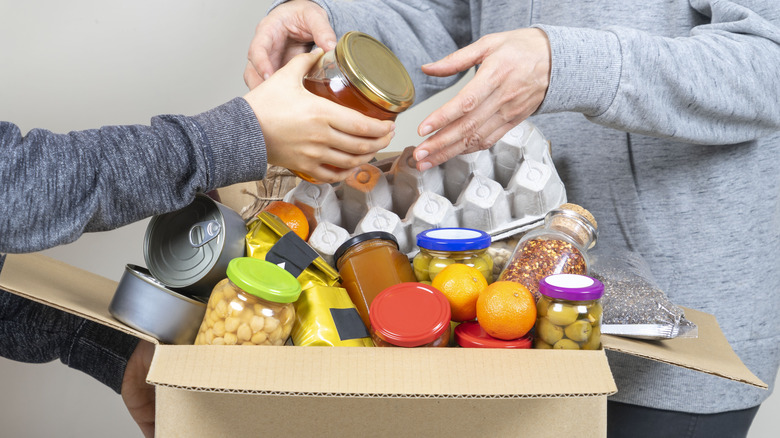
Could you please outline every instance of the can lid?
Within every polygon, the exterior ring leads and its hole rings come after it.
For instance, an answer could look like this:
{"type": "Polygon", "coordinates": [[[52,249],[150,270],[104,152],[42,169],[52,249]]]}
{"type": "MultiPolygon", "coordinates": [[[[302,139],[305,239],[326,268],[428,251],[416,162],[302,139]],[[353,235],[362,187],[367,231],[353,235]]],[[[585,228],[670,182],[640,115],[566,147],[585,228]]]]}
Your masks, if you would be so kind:
{"type": "Polygon", "coordinates": [[[376,296],[370,306],[369,317],[372,328],[377,335],[388,342],[401,347],[416,347],[430,343],[442,336],[450,326],[451,310],[449,302],[445,296],[437,289],[425,284],[413,282],[408,282],[395,285],[385,289],[376,296]]]}
{"type": "Polygon", "coordinates": [[[514,340],[503,340],[495,338],[486,333],[482,327],[475,321],[467,321],[458,325],[455,329],[455,337],[458,343],[461,347],[476,348],[501,348],[524,349],[531,348],[532,342],[532,338],[530,334],[514,340]]]}
{"type": "Polygon", "coordinates": [[[394,53],[386,46],[376,39],[362,32],[350,31],[343,35],[339,40],[335,49],[335,54],[342,69],[352,84],[356,87],[373,103],[389,111],[399,113],[411,106],[414,101],[415,95],[414,85],[406,69],[394,53]]]}
{"type": "Polygon", "coordinates": [[[392,241],[398,249],[398,242],[396,237],[391,233],[383,231],[371,231],[369,232],[361,233],[347,240],[338,247],[334,254],[334,260],[337,261],[341,258],[348,249],[362,242],[377,239],[392,241]]]}
{"type": "Polygon", "coordinates": [[[216,204],[206,195],[198,194],[191,204],[179,210],[153,217],[147,227],[144,243],[144,253],[145,261],[152,275],[158,280],[169,287],[180,288],[192,285],[208,275],[217,262],[225,244],[225,220],[216,204]]]}
{"type": "Polygon", "coordinates": [[[286,270],[270,262],[252,257],[239,257],[231,260],[227,268],[227,277],[237,286],[248,293],[263,299],[279,303],[290,303],[297,300],[301,292],[301,286],[298,280],[286,270]]]}
{"type": "Polygon", "coordinates": [[[417,246],[427,249],[442,251],[458,251],[484,249],[489,247],[491,243],[491,237],[487,232],[480,230],[468,228],[435,228],[420,232],[417,236],[417,246]]]}
{"type": "Polygon", "coordinates": [[[604,291],[604,285],[598,280],[585,275],[573,274],[556,274],[545,277],[541,280],[539,286],[539,292],[547,297],[575,301],[580,301],[600,299],[603,295],[604,291]]]}

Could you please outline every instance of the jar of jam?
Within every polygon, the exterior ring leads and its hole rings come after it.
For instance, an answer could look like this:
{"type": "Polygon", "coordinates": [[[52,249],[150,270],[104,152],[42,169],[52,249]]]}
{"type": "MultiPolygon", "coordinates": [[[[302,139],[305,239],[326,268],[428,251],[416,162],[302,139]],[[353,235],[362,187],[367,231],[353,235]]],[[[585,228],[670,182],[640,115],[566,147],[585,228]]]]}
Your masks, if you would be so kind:
{"type": "Polygon", "coordinates": [[[493,279],[493,258],[486,252],[491,243],[491,236],[484,231],[467,228],[436,228],[421,232],[417,236],[417,245],[420,250],[413,260],[413,269],[418,282],[431,282],[435,276],[447,266],[454,263],[459,263],[479,269],[489,284],[493,279]]]}
{"type": "MultiPolygon", "coordinates": [[[[352,31],[342,35],[334,49],[324,53],[315,65],[303,78],[303,86],[314,94],[360,112],[365,115],[382,120],[395,120],[398,115],[412,105],[415,95],[414,85],[406,69],[393,52],[378,40],[362,32],[352,31]]],[[[310,176],[299,172],[293,172],[304,180],[316,183],[310,176]]]]}
{"type": "Polygon", "coordinates": [[[544,225],[528,232],[520,238],[506,266],[499,275],[499,280],[515,281],[524,285],[533,293],[535,299],[539,300],[539,281],[550,275],[564,273],[587,275],[589,271],[589,258],[587,252],[596,242],[597,234],[597,223],[589,211],[575,204],[564,204],[546,214],[544,221],[544,225]]]}
{"type": "Polygon", "coordinates": [[[397,240],[391,233],[380,231],[373,231],[360,234],[345,241],[334,253],[337,268],[342,279],[342,287],[346,289],[366,327],[370,329],[369,309],[376,296],[384,290],[394,285],[406,282],[415,282],[415,277],[408,257],[399,251],[397,240]]]}
{"type": "Polygon", "coordinates": [[[282,268],[270,262],[250,257],[241,257],[230,260],[227,269],[227,277],[215,286],[209,298],[205,315],[195,340],[195,345],[284,345],[289,337],[295,318],[295,311],[292,303],[297,300],[301,292],[301,285],[294,276],[282,268]]]}
{"type": "Polygon", "coordinates": [[[602,308],[600,301],[604,292],[604,285],[596,279],[584,275],[568,274],[555,274],[542,279],[539,285],[541,296],[537,304],[537,319],[535,327],[535,339],[534,348],[539,348],[596,350],[601,348],[601,332],[602,308]]]}
{"type": "Polygon", "coordinates": [[[495,338],[486,333],[477,321],[468,321],[459,324],[455,329],[455,338],[459,346],[466,348],[498,348],[521,349],[530,349],[532,346],[532,336],[529,334],[520,338],[512,340],[504,340],[495,338]]]}
{"type": "Polygon", "coordinates": [[[376,347],[447,347],[450,339],[450,330],[451,310],[449,302],[442,292],[430,286],[416,282],[399,284],[383,290],[374,300],[370,308],[371,330],[372,339],[376,347]]]}

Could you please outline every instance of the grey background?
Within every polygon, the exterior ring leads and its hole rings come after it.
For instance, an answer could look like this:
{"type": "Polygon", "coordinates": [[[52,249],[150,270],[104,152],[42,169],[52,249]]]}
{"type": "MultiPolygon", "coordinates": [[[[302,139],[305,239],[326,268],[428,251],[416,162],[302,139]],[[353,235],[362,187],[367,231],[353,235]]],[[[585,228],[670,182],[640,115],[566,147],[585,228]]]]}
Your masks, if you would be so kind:
{"type": "MultiPolygon", "coordinates": [[[[211,0],[124,1],[112,0],[28,0],[24,2],[0,0],[0,119],[18,123],[23,133],[33,128],[44,128],[61,133],[113,124],[147,124],[151,116],[166,113],[195,114],[247,92],[242,79],[248,45],[256,25],[269,7],[271,0],[237,0],[226,2],[211,0]]],[[[0,437],[141,437],[140,431],[125,410],[120,397],[91,378],[56,362],[45,364],[22,364],[0,358],[0,437]]],[[[117,281],[126,263],[143,265],[142,242],[147,220],[114,231],[86,235],[74,243],[44,252],[48,255],[117,281]]],[[[415,129],[425,116],[456,93],[457,86],[402,114],[397,121],[398,132],[389,149],[395,151],[420,143],[415,129]]],[[[773,396],[760,410],[750,437],[766,437],[779,426],[780,398],[773,396]]]]}

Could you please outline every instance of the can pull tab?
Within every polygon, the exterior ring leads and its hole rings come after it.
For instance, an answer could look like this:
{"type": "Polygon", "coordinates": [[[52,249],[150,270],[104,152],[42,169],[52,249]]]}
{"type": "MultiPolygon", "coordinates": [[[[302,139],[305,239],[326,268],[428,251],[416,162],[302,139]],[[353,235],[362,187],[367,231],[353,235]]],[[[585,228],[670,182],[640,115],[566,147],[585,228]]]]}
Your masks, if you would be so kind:
{"type": "Polygon", "coordinates": [[[211,220],[209,221],[205,221],[194,224],[190,229],[189,238],[190,245],[194,248],[199,248],[201,247],[215,238],[221,233],[221,224],[216,220],[211,220]]]}

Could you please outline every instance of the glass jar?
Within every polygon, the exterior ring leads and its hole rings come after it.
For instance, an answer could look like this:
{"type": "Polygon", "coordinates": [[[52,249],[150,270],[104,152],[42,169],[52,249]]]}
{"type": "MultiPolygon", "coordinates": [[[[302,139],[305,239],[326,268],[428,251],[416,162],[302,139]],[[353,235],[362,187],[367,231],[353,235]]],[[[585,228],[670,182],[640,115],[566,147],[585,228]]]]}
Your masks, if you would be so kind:
{"type": "Polygon", "coordinates": [[[596,350],[601,348],[601,330],[602,310],[601,301],[604,291],[604,285],[596,279],[584,275],[568,274],[558,274],[544,278],[540,283],[539,289],[541,296],[537,304],[537,321],[535,327],[535,336],[534,348],[547,349],[567,349],[596,350]]]}
{"type": "MultiPolygon", "coordinates": [[[[393,52],[378,40],[362,32],[352,31],[342,35],[334,49],[324,53],[303,79],[303,86],[314,94],[360,112],[365,115],[382,120],[395,120],[398,115],[412,105],[415,95],[414,86],[406,69],[393,52]]],[[[317,183],[309,175],[293,171],[297,175],[308,182],[317,183]]]]}
{"type": "Polygon", "coordinates": [[[504,340],[495,338],[486,333],[477,321],[468,321],[459,324],[455,329],[455,337],[459,346],[466,348],[498,348],[521,349],[528,349],[532,347],[532,336],[529,334],[520,338],[512,340],[504,340]]]}
{"type": "Polygon", "coordinates": [[[343,243],[334,253],[337,268],[342,279],[342,287],[346,289],[357,309],[366,328],[370,328],[369,309],[376,296],[385,289],[391,286],[406,282],[412,282],[416,280],[408,257],[400,252],[396,238],[388,232],[374,231],[357,235],[343,243]]]}
{"type": "Polygon", "coordinates": [[[506,266],[499,275],[499,280],[515,281],[524,285],[533,293],[535,299],[539,300],[539,281],[550,275],[563,273],[588,275],[590,260],[586,251],[595,244],[597,236],[597,223],[589,211],[575,204],[563,204],[562,206],[547,213],[542,227],[531,230],[520,238],[506,266]]]}
{"type": "Polygon", "coordinates": [[[295,311],[292,303],[297,300],[301,292],[301,285],[294,276],[275,264],[262,260],[249,257],[241,257],[230,260],[227,269],[227,277],[215,286],[209,298],[205,315],[195,340],[195,345],[284,345],[289,337],[295,318],[295,311]]]}
{"type": "Polygon", "coordinates": [[[447,347],[449,342],[451,326],[451,310],[449,302],[442,292],[430,286],[415,282],[398,284],[383,290],[373,301],[370,311],[371,326],[370,333],[376,347],[447,347]]]}
{"type": "Polygon", "coordinates": [[[447,266],[454,263],[459,263],[479,269],[489,284],[493,279],[493,258],[486,252],[491,243],[491,236],[484,231],[467,228],[436,228],[421,232],[417,236],[417,245],[420,250],[413,260],[413,269],[418,282],[431,282],[435,276],[447,266]]]}

